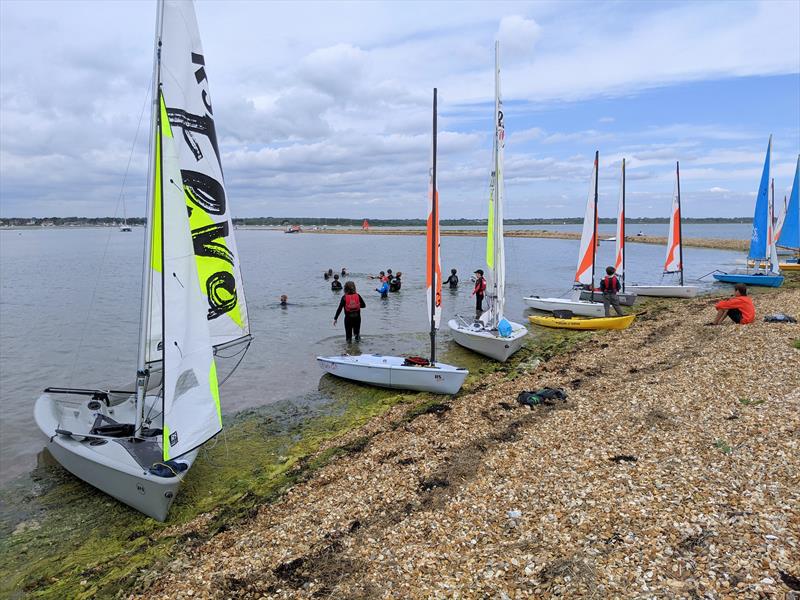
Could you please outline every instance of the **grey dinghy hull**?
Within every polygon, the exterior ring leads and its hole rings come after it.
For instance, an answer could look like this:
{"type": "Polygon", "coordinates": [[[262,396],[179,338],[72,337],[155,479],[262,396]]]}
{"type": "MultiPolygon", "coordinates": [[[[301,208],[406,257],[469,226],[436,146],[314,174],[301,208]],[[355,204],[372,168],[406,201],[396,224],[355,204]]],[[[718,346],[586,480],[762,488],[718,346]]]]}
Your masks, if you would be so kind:
{"type": "MultiPolygon", "coordinates": [[[[637,297],[637,293],[621,292],[617,294],[620,304],[624,306],[632,306],[635,304],[637,297]]],[[[582,290],[579,299],[583,301],[587,301],[602,302],[602,292],[595,291],[593,295],[591,291],[582,290]]]]}
{"type": "Polygon", "coordinates": [[[686,285],[682,286],[678,285],[630,285],[625,288],[631,290],[637,294],[643,296],[663,297],[686,298],[694,298],[699,293],[699,286],[686,285]]]}
{"type": "MultiPolygon", "coordinates": [[[[38,426],[49,439],[47,448],[57,461],[72,474],[107,494],[135,509],[159,521],[165,521],[183,477],[196,458],[197,450],[186,454],[176,461],[188,466],[181,474],[169,477],[162,477],[152,474],[142,460],[149,452],[153,463],[158,462],[160,435],[152,441],[130,443],[128,438],[94,436],[90,433],[97,414],[102,414],[120,423],[132,423],[135,413],[135,404],[133,398],[121,404],[109,407],[99,401],[100,408],[90,409],[91,398],[86,396],[44,394],[35,403],[34,416],[38,426]],[[71,431],[72,436],[57,431],[71,431]]],[[[151,403],[159,399],[147,397],[151,403]]]]}
{"type": "Polygon", "coordinates": [[[380,387],[409,390],[451,395],[457,393],[468,375],[468,370],[438,362],[433,366],[406,366],[404,357],[387,356],[368,354],[354,356],[349,355],[322,357],[317,357],[318,363],[323,370],[335,376],[380,387]]]}
{"type": "Polygon", "coordinates": [[[512,332],[509,337],[501,337],[497,331],[488,331],[480,327],[475,327],[460,323],[455,319],[451,319],[448,323],[449,328],[455,342],[472,351],[504,363],[523,346],[525,337],[528,332],[524,326],[511,322],[512,332]]]}

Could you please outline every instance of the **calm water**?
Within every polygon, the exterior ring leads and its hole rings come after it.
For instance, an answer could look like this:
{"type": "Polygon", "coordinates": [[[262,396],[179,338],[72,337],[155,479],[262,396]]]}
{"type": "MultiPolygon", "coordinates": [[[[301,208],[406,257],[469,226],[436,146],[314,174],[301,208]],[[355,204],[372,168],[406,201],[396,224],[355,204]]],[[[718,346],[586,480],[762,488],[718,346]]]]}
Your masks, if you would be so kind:
{"type": "MultiPolygon", "coordinates": [[[[45,386],[112,387],[132,383],[136,366],[143,229],[135,228],[133,233],[121,233],[114,229],[0,230],[0,396],[3,408],[0,424],[0,481],[30,469],[45,441],[31,417],[34,401],[45,386]]],[[[425,318],[423,238],[415,236],[286,235],[281,232],[238,230],[237,235],[254,342],[235,376],[221,388],[226,413],[316,392],[322,374],[313,357],[347,350],[341,325],[335,330],[331,322],[339,297],[322,277],[323,270],[347,267],[368,305],[363,314],[361,351],[383,353],[427,353],[428,336],[425,318]],[[390,268],[404,272],[403,291],[380,301],[365,275],[390,268]],[[283,310],[277,303],[281,293],[288,294],[291,305],[283,310]]],[[[521,297],[530,294],[560,295],[568,291],[575,268],[578,241],[511,238],[507,240],[507,316],[521,322],[526,312],[521,297]]],[[[455,293],[444,292],[444,317],[471,310],[469,273],[483,265],[484,238],[442,237],[442,259],[445,272],[457,267],[463,286],[455,293]]],[[[628,247],[629,282],[658,282],[665,248],[634,243],[628,247]]],[[[744,262],[742,253],[689,248],[683,250],[688,279],[744,262]]],[[[747,237],[748,227],[709,225],[697,234],[708,237],[747,237]]],[[[614,244],[604,242],[599,249],[598,268],[610,262],[614,244]]],[[[641,227],[645,233],[665,235],[666,225],[641,227]]],[[[439,341],[443,350],[452,344],[444,329],[439,341]]],[[[227,361],[221,361],[220,370],[224,374],[227,361]]]]}

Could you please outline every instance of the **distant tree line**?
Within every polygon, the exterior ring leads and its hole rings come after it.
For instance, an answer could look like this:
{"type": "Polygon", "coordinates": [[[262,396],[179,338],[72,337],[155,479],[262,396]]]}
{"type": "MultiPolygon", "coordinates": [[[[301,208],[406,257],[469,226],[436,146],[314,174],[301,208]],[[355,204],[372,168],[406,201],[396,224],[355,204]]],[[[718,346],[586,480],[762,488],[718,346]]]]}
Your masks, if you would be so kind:
{"type": "MultiPolygon", "coordinates": [[[[256,226],[272,226],[281,227],[289,225],[312,226],[331,226],[361,227],[364,219],[304,217],[250,217],[233,219],[235,225],[256,226]]],[[[113,217],[41,217],[26,218],[13,217],[0,219],[0,226],[113,226],[121,223],[121,219],[113,217]]],[[[582,224],[582,217],[556,219],[548,218],[504,219],[505,225],[537,225],[582,224]]],[[[425,226],[426,221],[422,219],[367,219],[371,227],[425,226]]],[[[752,220],[748,217],[728,218],[693,218],[683,217],[683,223],[748,223],[752,220]]],[[[481,226],[487,224],[487,219],[442,219],[441,226],[481,226]]],[[[646,217],[632,218],[628,217],[625,222],[632,224],[655,224],[668,223],[670,219],[663,217],[646,217]]],[[[127,224],[141,226],[146,223],[143,217],[127,218],[127,224]]],[[[617,220],[613,218],[600,218],[599,223],[612,224],[617,220]]]]}

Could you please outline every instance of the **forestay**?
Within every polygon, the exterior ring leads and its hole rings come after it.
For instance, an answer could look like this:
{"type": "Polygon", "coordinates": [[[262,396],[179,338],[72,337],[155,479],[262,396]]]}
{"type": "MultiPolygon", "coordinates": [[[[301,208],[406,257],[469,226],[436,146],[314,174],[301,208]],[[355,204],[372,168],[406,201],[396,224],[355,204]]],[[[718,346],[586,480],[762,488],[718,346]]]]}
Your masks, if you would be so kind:
{"type": "MultiPolygon", "coordinates": [[[[233,342],[250,334],[238,255],[224,183],[203,51],[192,2],[166,0],[163,4],[160,41],[161,45],[160,82],[178,159],[185,204],[189,213],[188,224],[198,279],[203,300],[212,344],[216,346],[233,342]]],[[[160,263],[161,227],[154,205],[153,225],[150,229],[152,245],[150,311],[146,362],[160,361],[161,323],[160,309],[161,299],[158,271],[160,263]]]]}

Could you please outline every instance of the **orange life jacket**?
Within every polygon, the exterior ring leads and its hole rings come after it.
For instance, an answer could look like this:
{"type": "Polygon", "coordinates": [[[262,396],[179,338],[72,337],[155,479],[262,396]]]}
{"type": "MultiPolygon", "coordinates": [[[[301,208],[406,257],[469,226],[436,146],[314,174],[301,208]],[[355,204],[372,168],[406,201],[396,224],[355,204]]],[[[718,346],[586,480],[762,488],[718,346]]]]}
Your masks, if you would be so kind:
{"type": "Polygon", "coordinates": [[[344,308],[346,313],[356,312],[360,311],[360,298],[358,294],[347,294],[344,296],[345,304],[344,308]]]}

